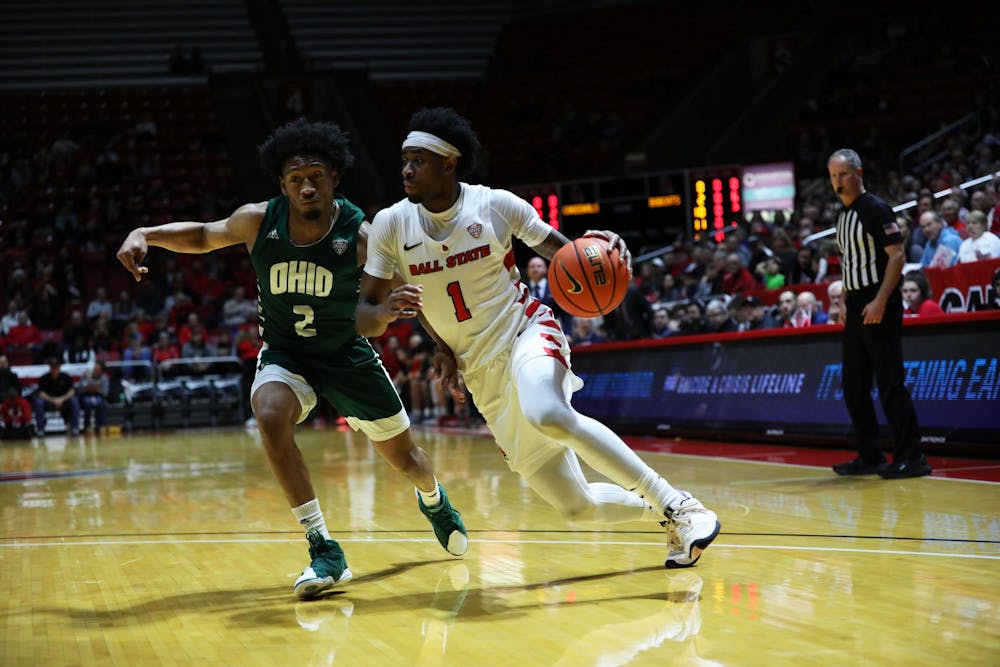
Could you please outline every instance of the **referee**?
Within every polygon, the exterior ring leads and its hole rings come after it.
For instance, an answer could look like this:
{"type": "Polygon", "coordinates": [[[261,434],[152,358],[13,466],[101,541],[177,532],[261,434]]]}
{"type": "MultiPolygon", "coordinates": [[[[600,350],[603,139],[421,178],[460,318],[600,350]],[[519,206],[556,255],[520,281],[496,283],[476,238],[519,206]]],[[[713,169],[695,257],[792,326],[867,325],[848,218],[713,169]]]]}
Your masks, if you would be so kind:
{"type": "Polygon", "coordinates": [[[920,448],[917,418],[911,397],[905,386],[901,343],[903,306],[898,285],[905,259],[900,230],[890,207],[882,200],[864,190],[860,157],[853,149],[839,149],[829,157],[828,166],[832,187],[844,205],[837,218],[836,235],[842,254],[842,277],[844,285],[844,319],[842,383],[844,399],[858,439],[859,457],[832,467],[840,475],[878,474],[884,478],[906,478],[927,475],[932,471],[920,448]],[[887,464],[879,442],[879,427],[871,395],[873,375],[894,441],[893,462],[887,464]]]}

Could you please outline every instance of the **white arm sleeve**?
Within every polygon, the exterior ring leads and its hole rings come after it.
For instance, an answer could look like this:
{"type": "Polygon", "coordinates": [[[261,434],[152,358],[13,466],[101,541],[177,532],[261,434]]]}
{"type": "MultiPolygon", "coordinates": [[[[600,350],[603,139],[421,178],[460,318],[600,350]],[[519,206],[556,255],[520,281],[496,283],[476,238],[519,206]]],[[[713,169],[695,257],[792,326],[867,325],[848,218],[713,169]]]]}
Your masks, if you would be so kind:
{"type": "Polygon", "coordinates": [[[391,212],[387,209],[383,209],[376,214],[371,225],[367,246],[367,258],[364,271],[375,277],[385,279],[392,279],[396,265],[396,227],[391,212]]]}
{"type": "Polygon", "coordinates": [[[538,214],[530,204],[516,195],[508,191],[494,188],[491,192],[490,208],[492,220],[495,232],[500,240],[507,244],[511,235],[515,236],[520,239],[530,247],[536,246],[546,239],[552,228],[540,218],[538,214]]]}

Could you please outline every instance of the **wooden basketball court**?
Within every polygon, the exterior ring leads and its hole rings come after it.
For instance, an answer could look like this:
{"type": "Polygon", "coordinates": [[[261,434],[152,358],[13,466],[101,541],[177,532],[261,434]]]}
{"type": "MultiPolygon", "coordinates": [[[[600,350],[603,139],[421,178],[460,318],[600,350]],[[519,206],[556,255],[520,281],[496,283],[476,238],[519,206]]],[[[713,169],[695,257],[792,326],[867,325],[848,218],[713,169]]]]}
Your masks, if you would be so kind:
{"type": "Polygon", "coordinates": [[[379,459],[364,438],[345,431],[304,429],[297,432],[332,533],[344,546],[355,580],[318,601],[297,602],[290,586],[309,558],[304,540],[271,474],[255,434],[237,430],[138,435],[116,439],[50,437],[45,442],[2,443],[0,571],[0,664],[7,665],[608,665],[986,665],[1000,662],[1000,487],[993,483],[937,478],[895,481],[837,478],[825,468],[648,452],[642,458],[718,512],[724,531],[693,570],[664,570],[665,537],[642,523],[605,529],[569,526],[507,470],[490,439],[474,434],[416,431],[471,532],[469,553],[456,560],[440,549],[415,502],[411,485],[379,459]]]}

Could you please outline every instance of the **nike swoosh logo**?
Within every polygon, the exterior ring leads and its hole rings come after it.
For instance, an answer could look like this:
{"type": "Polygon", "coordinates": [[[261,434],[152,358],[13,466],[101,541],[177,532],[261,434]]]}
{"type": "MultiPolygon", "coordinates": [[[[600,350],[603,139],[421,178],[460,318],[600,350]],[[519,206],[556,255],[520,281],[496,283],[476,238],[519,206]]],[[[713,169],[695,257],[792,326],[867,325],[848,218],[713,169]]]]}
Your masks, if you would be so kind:
{"type": "Polygon", "coordinates": [[[411,245],[407,244],[404,244],[404,251],[408,251],[420,245],[424,242],[417,242],[417,243],[411,245]]]}
{"type": "Polygon", "coordinates": [[[571,283],[572,287],[567,292],[571,294],[578,294],[582,292],[582,286],[568,271],[561,263],[560,267],[563,273],[567,280],[571,283]]]}

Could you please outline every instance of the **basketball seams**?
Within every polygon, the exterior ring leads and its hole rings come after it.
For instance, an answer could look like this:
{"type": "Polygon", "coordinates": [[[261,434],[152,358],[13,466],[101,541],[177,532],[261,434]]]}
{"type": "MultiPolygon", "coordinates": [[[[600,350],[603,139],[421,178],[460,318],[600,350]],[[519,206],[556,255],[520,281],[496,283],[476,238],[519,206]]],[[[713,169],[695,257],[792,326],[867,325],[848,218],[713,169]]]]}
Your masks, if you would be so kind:
{"type": "Polygon", "coordinates": [[[574,255],[577,261],[579,273],[586,281],[587,287],[587,291],[594,305],[596,314],[590,316],[593,317],[603,314],[602,308],[596,297],[596,290],[597,286],[593,282],[591,273],[588,266],[585,262],[585,258],[582,256],[580,244],[574,241],[573,244],[574,255]]]}

